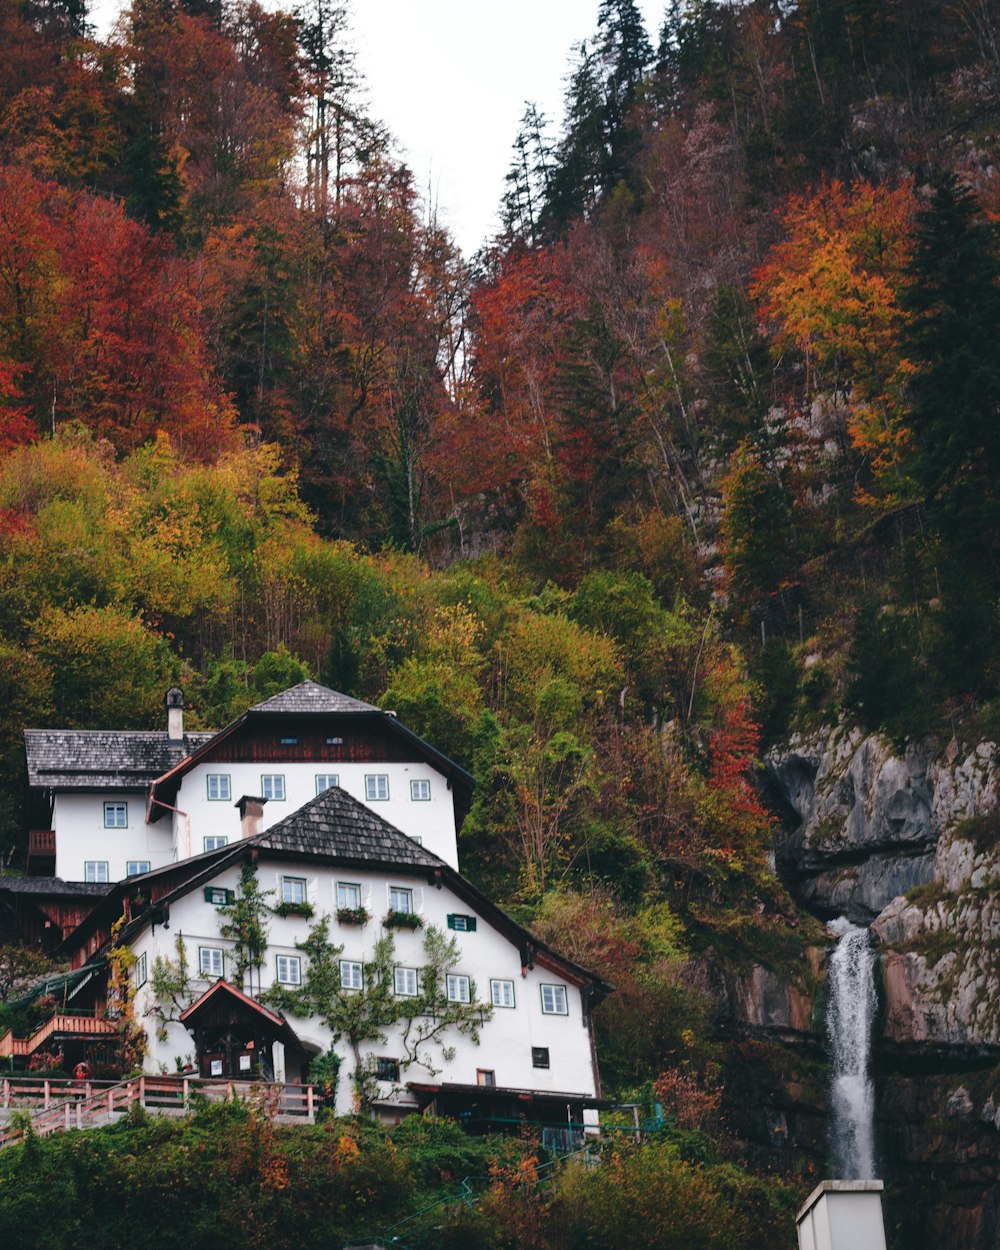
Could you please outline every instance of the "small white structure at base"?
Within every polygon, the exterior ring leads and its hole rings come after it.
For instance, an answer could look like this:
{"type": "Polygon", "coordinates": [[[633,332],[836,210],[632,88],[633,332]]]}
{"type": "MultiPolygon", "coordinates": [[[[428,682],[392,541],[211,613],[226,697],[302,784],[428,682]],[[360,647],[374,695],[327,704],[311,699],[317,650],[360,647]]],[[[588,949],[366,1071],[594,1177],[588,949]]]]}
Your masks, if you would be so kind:
{"type": "Polygon", "coordinates": [[[798,1213],[797,1224],[799,1250],[886,1250],[886,1246],[881,1197],[883,1183],[879,1180],[825,1180],[817,1186],[798,1213]]]}

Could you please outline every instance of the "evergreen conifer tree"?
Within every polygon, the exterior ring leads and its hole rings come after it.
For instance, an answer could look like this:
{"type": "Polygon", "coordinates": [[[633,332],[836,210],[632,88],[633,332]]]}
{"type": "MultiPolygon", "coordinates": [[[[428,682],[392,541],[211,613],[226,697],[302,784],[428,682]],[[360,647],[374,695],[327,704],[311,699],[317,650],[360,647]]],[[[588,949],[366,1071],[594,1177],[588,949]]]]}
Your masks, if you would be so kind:
{"type": "Polygon", "coordinates": [[[903,301],[911,317],[904,348],[914,370],[909,389],[909,426],[913,442],[914,474],[921,487],[930,518],[955,555],[963,557],[978,571],[995,579],[1000,519],[1000,382],[1000,274],[995,231],[982,214],[974,196],[951,173],[937,181],[930,204],[918,219],[917,239],[903,301]]]}

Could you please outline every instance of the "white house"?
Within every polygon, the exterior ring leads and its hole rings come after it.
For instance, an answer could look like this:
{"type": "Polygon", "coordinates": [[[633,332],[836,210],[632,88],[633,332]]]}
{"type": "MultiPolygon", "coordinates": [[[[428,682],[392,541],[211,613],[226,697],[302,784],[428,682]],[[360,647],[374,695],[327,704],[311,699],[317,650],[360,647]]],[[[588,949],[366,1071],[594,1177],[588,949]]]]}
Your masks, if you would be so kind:
{"type": "Polygon", "coordinates": [[[197,1070],[202,1077],[307,1079],[310,1060],[334,1050],[342,1061],[336,1108],[346,1112],[353,1106],[352,1075],[359,1059],[374,1083],[375,1103],[389,1116],[418,1108],[490,1118],[576,1119],[601,1096],[590,1013],[611,987],[530,935],[439,856],[406,835],[344,789],[333,786],[262,831],[267,805],[249,797],[241,803],[241,835],[219,847],[114,886],[64,945],[76,967],[103,966],[113,922],[124,913],[130,918],[120,937],[137,957],[132,971],[136,1013],[149,1038],[148,1071],[197,1070]],[[371,992],[377,942],[391,931],[394,949],[382,976],[384,1026],[357,1041],[357,1055],[346,1036],[336,1039],[321,1018],[277,1009],[269,993],[277,986],[294,996],[309,982],[309,957],[300,944],[318,923],[334,948],[336,993],[346,998],[371,992]],[[246,865],[254,865],[257,885],[267,893],[265,954],[239,985],[234,970],[237,942],[222,935],[246,865]],[[406,1003],[419,1003],[428,964],[427,934],[453,939],[458,956],[443,970],[438,1008],[416,1018],[406,1014],[406,1003]],[[156,997],[153,973],[157,960],[177,962],[180,939],[191,971],[182,991],[169,1004],[156,997]],[[463,1008],[465,1021],[474,1021],[477,1038],[452,1025],[420,1047],[413,1037],[447,1016],[451,1004],[463,1008]]]}
{"type": "Polygon", "coordinates": [[[326,788],[338,786],[457,869],[457,831],[469,807],[473,782],[469,774],[401,724],[392,713],[307,681],[253,707],[218,733],[185,733],[183,725],[183,694],[176,687],[167,694],[167,729],[159,731],[26,730],[25,739],[33,830],[29,836],[29,871],[48,872],[65,881],[109,883],[157,869],[223,846],[239,837],[239,819],[233,804],[243,794],[267,799],[264,826],[278,822],[326,788]]]}

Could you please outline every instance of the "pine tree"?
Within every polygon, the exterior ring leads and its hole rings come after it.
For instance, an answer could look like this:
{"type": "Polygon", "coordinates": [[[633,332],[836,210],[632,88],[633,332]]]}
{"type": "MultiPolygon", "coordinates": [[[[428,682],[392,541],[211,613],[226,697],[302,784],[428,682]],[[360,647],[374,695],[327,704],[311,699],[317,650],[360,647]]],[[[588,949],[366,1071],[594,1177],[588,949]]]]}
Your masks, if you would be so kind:
{"type": "Polygon", "coordinates": [[[923,492],[929,516],[956,554],[964,556],[974,567],[995,577],[1000,517],[1000,359],[996,354],[1000,334],[1000,270],[994,229],[982,214],[974,195],[949,174],[937,181],[929,207],[918,217],[917,238],[903,301],[910,318],[903,349],[914,370],[909,389],[909,426],[913,443],[913,472],[923,492]]]}

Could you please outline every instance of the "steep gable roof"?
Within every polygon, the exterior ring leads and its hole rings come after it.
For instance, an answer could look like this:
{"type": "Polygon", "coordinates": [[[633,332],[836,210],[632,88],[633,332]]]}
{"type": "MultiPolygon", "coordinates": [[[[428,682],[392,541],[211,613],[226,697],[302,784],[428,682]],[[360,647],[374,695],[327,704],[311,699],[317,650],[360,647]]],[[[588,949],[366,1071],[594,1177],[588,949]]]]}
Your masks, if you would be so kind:
{"type": "Polygon", "coordinates": [[[319,856],[358,863],[437,869],[445,863],[338,786],[323,792],[266,831],[247,840],[250,845],[284,854],[319,856]]]}
{"type": "Polygon", "coordinates": [[[351,697],[323,686],[311,680],[307,680],[249,708],[249,713],[332,713],[375,712],[380,711],[376,706],[351,697]]]}
{"type": "Polygon", "coordinates": [[[123,789],[144,790],[158,777],[212,739],[215,734],[208,732],[186,733],[182,742],[170,742],[166,731],[80,730],[47,730],[29,729],[24,731],[29,783],[32,788],[89,789],[123,789]]]}

